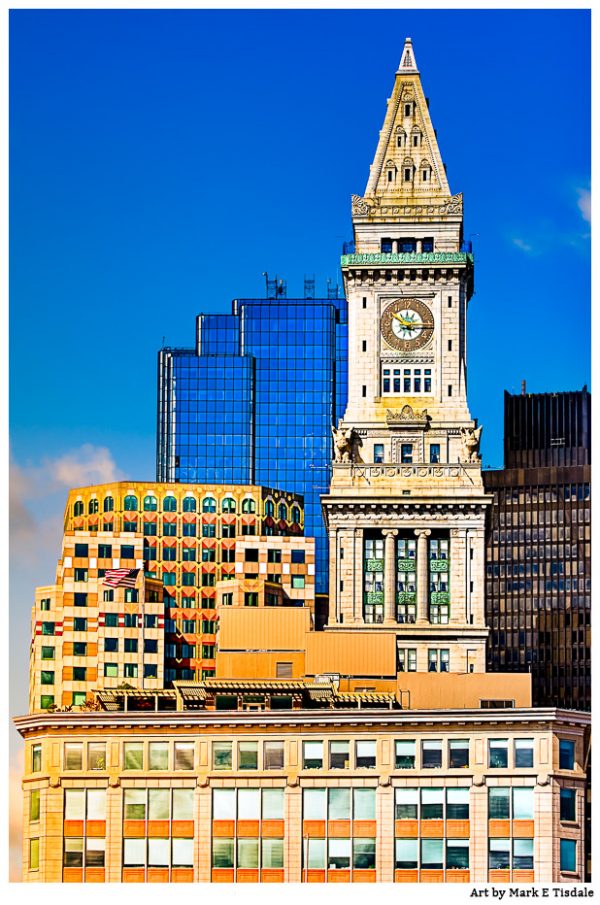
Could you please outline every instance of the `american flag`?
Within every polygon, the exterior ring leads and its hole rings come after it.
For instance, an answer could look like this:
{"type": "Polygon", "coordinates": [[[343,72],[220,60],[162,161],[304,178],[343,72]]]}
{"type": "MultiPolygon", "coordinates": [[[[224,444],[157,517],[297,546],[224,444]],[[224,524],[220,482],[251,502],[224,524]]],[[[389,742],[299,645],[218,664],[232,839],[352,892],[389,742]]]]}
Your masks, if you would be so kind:
{"type": "Polygon", "coordinates": [[[107,569],[105,573],[103,584],[110,587],[116,587],[135,588],[139,569],[127,569],[121,568],[119,569],[107,569]]]}

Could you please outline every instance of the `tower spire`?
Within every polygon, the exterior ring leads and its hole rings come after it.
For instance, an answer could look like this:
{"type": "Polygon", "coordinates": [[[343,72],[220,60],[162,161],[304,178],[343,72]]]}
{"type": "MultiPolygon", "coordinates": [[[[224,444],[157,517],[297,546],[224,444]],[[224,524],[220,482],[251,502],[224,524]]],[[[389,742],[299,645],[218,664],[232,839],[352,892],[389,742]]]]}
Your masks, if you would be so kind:
{"type": "Polygon", "coordinates": [[[398,73],[414,73],[418,74],[419,71],[416,62],[412,45],[412,38],[406,37],[403,51],[399,66],[398,73]]]}
{"type": "Polygon", "coordinates": [[[419,201],[423,203],[430,203],[441,197],[451,198],[451,194],[435,133],[422,87],[411,38],[407,36],[392,91],[365,193],[365,197],[375,196],[393,202],[419,201]]]}

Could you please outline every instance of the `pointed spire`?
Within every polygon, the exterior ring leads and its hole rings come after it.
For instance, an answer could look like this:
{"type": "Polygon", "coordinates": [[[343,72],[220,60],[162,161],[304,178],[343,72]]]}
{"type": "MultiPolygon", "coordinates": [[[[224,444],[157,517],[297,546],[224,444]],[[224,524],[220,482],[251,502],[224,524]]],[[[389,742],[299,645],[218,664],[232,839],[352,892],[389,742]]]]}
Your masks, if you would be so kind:
{"type": "Polygon", "coordinates": [[[410,203],[424,202],[429,198],[451,195],[435,132],[430,118],[427,101],[424,95],[413,49],[411,37],[406,37],[399,68],[396,73],[394,88],[388,102],[386,115],[364,196],[376,196],[396,201],[412,199],[410,203]]]}
{"type": "Polygon", "coordinates": [[[418,73],[419,71],[417,67],[413,49],[412,46],[412,41],[410,37],[406,37],[404,47],[398,71],[400,73],[418,73]]]}

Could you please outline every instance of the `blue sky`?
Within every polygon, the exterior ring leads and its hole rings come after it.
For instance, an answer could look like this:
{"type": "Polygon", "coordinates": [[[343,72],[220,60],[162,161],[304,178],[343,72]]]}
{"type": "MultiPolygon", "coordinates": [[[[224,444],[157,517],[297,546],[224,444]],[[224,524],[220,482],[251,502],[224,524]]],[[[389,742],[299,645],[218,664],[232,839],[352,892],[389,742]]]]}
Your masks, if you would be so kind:
{"type": "Polygon", "coordinates": [[[472,414],[483,423],[483,464],[502,464],[502,395],[504,388],[517,392],[524,377],[531,392],[576,389],[589,381],[590,250],[589,245],[590,132],[590,41],[588,11],[238,11],[10,11],[10,419],[13,468],[13,553],[11,577],[14,667],[23,680],[13,684],[13,707],[25,708],[29,613],[34,585],[52,582],[59,546],[64,502],[68,486],[121,477],[153,478],[155,445],[156,355],[164,336],[170,345],[193,346],[196,313],[228,310],[232,297],[263,295],[263,270],[287,278],[289,295],[302,294],[304,274],[315,274],[322,293],[328,279],[338,280],[341,243],[351,237],[350,194],[363,193],[405,38],[410,34],[452,191],[465,193],[465,236],[475,234],[476,290],[469,313],[469,397],[472,414]]]}

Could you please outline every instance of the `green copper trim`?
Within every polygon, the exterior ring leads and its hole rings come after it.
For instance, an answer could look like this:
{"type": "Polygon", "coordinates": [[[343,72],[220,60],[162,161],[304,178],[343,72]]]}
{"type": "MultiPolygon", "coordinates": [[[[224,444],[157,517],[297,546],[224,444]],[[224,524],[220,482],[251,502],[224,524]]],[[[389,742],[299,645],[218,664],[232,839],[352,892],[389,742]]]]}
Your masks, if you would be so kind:
{"type": "Polygon", "coordinates": [[[444,572],[448,572],[449,568],[449,560],[441,560],[433,559],[429,561],[430,571],[439,573],[444,572]]]}
{"type": "Polygon", "coordinates": [[[398,592],[396,597],[397,603],[416,604],[417,596],[415,592],[398,592]]]}
{"type": "Polygon", "coordinates": [[[416,572],[417,567],[416,560],[412,559],[398,559],[397,564],[398,571],[403,572],[416,572]]]}
{"type": "Polygon", "coordinates": [[[370,253],[341,255],[341,266],[393,264],[430,264],[473,263],[473,254],[460,252],[429,252],[425,253],[370,253]]]}
{"type": "Polygon", "coordinates": [[[384,596],[383,592],[366,592],[364,596],[365,603],[376,604],[384,604],[384,596]]]}
{"type": "Polygon", "coordinates": [[[368,558],[365,563],[365,571],[372,572],[384,571],[384,559],[374,558],[368,558]]]}
{"type": "Polygon", "coordinates": [[[430,595],[430,604],[450,604],[450,592],[432,592],[430,595]]]}

